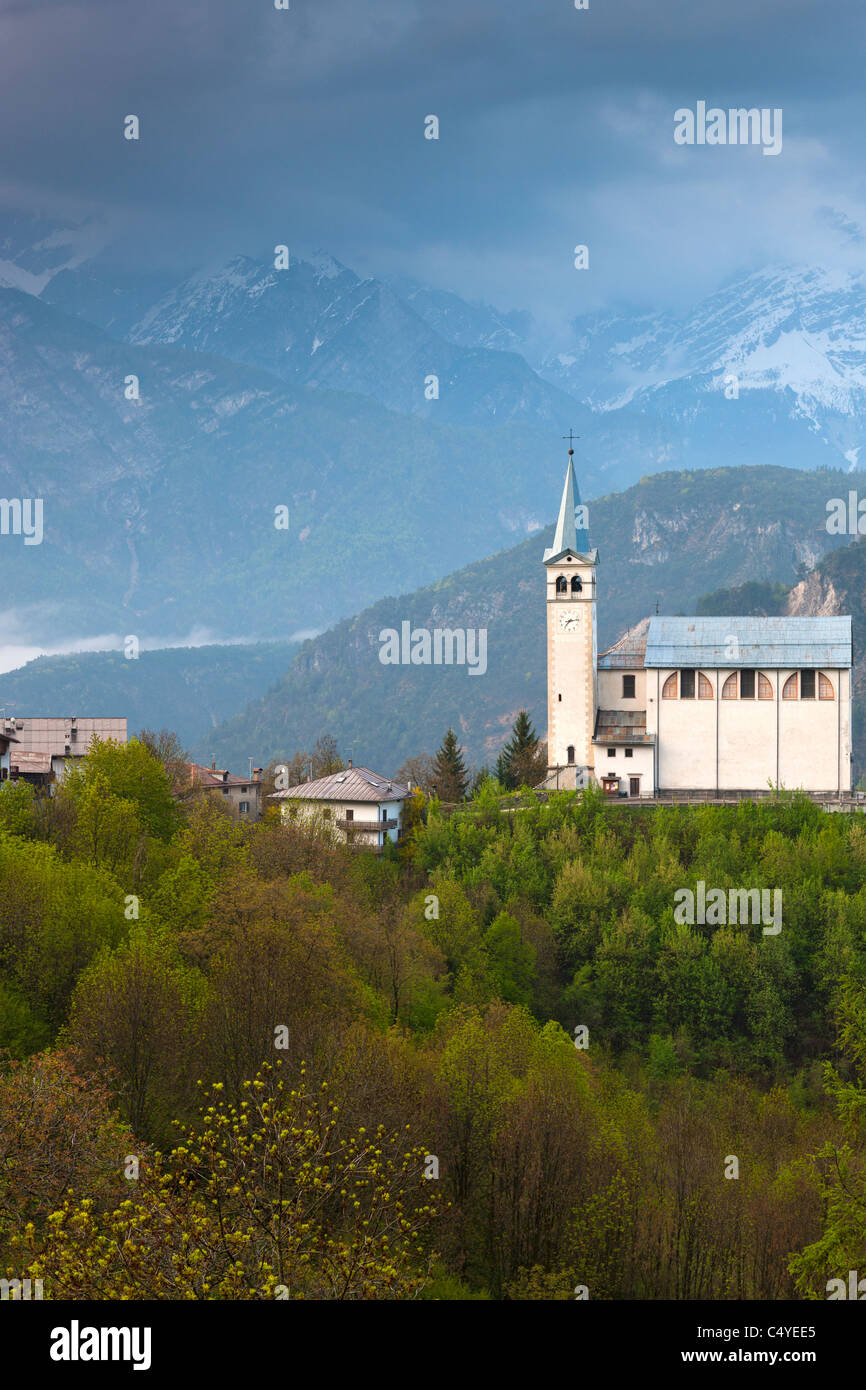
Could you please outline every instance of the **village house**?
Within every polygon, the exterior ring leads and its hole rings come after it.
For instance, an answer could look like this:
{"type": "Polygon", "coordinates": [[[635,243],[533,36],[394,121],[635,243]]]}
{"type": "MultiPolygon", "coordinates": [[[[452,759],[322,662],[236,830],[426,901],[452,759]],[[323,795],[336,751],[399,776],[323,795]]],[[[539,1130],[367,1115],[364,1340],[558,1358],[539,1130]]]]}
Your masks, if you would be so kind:
{"type": "Polygon", "coordinates": [[[284,823],[297,821],[329,823],[337,839],[355,846],[381,851],[387,839],[397,843],[403,827],[404,802],[412,795],[410,787],[376,773],[365,767],[353,767],[351,760],[345,770],[276,792],[269,798],[279,804],[284,823]]]}
{"type": "Polygon", "coordinates": [[[58,780],[62,780],[68,766],[86,755],[94,740],[113,740],[120,743],[127,743],[127,721],[125,717],[10,717],[0,717],[0,780],[26,781],[36,786],[49,788],[58,780]]]}
{"type": "Polygon", "coordinates": [[[649,617],[605,652],[597,653],[596,618],[599,554],[590,546],[586,527],[575,523],[577,492],[571,451],[553,546],[545,552],[547,615],[549,787],[578,788],[594,782],[611,794],[643,799],[664,791],[759,792],[777,786],[833,795],[850,793],[852,726],[852,617],[649,617]]]}
{"type": "Polygon", "coordinates": [[[242,818],[251,821],[259,820],[262,813],[262,768],[253,768],[250,777],[244,777],[232,774],[227,770],[217,768],[213,760],[210,767],[193,763],[186,764],[189,785],[202,787],[220,798],[242,818]]]}

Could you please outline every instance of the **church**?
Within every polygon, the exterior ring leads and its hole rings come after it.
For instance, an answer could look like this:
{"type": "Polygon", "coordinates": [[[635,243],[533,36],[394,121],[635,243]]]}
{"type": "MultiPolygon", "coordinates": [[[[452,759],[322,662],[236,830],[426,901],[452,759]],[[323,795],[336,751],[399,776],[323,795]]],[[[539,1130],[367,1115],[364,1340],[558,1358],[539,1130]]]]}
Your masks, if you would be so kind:
{"type": "Polygon", "coordinates": [[[546,575],[548,704],[548,776],[543,786],[575,789],[595,782],[612,795],[646,799],[667,792],[762,792],[781,787],[835,795],[851,791],[852,617],[649,617],[603,653],[597,650],[598,550],[590,547],[587,528],[576,515],[579,501],[571,450],[553,546],[543,556],[546,575]]]}

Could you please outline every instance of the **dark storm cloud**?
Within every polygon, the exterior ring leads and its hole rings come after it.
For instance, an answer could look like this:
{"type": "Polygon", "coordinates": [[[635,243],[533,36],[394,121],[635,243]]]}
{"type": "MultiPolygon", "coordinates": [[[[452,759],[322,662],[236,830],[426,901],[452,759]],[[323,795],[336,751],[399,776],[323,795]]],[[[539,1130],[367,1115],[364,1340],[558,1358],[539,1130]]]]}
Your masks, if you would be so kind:
{"type": "Polygon", "coordinates": [[[2,156],[0,182],[18,201],[53,209],[91,207],[119,222],[119,257],[181,269],[240,249],[264,253],[277,242],[323,247],[363,270],[398,270],[551,315],[626,296],[687,294],[709,286],[728,270],[777,255],[849,256],[859,245],[843,229],[866,220],[860,59],[866,7],[858,0],[733,0],[725,4],[590,0],[590,11],[577,12],[570,0],[446,0],[442,4],[409,0],[293,0],[290,11],[276,11],[271,0],[83,0],[76,4],[28,2],[0,5],[2,156]],[[780,160],[761,159],[759,150],[676,150],[672,140],[673,110],[701,99],[728,105],[782,106],[786,147],[780,160]],[[577,240],[591,244],[593,273],[578,284],[569,253],[577,240]],[[123,141],[122,118],[132,112],[142,119],[141,141],[123,141]],[[441,118],[441,140],[423,140],[423,117],[432,112],[441,118]]]}

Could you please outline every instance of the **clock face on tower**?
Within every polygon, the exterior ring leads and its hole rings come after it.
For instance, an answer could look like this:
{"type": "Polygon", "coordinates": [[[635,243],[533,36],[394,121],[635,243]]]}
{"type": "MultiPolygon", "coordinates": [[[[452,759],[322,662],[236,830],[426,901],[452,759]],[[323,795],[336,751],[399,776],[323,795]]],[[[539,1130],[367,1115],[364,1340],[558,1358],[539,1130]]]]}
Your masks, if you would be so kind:
{"type": "Polygon", "coordinates": [[[559,618],[559,625],[562,631],[575,631],[579,629],[580,621],[579,615],[575,614],[561,614],[559,618]]]}

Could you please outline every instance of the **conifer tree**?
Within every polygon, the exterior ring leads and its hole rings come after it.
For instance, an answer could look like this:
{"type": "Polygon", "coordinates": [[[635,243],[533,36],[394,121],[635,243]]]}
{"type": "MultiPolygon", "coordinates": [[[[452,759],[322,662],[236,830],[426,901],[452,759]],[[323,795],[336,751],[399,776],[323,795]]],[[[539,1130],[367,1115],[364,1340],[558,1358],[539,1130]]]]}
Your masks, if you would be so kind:
{"type": "Polygon", "coordinates": [[[465,799],[469,779],[463,756],[463,752],[458,744],[456,734],[453,728],[449,728],[441,746],[435,756],[432,781],[435,793],[441,801],[448,803],[458,802],[465,799]]]}
{"type": "Polygon", "coordinates": [[[497,760],[496,771],[497,780],[509,790],[524,785],[534,786],[543,778],[546,770],[546,746],[540,743],[527,711],[520,710],[515,720],[511,737],[497,760]]]}

